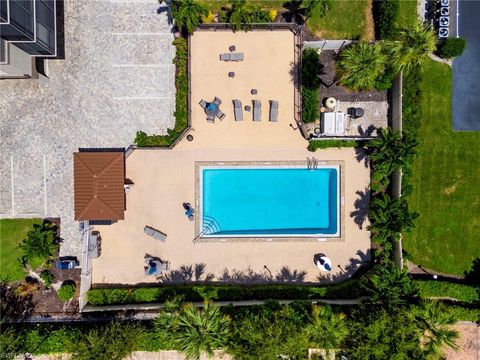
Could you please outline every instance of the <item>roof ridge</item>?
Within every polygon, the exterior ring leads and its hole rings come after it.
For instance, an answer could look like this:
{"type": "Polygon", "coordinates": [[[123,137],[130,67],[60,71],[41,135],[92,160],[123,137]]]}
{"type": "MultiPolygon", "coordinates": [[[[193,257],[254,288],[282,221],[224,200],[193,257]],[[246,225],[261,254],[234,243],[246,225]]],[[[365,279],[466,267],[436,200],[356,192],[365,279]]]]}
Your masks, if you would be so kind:
{"type": "Polygon", "coordinates": [[[99,177],[102,176],[105,172],[113,166],[117,161],[121,160],[122,156],[125,153],[121,152],[118,152],[118,155],[116,155],[96,174],[98,178],[99,177]]]}

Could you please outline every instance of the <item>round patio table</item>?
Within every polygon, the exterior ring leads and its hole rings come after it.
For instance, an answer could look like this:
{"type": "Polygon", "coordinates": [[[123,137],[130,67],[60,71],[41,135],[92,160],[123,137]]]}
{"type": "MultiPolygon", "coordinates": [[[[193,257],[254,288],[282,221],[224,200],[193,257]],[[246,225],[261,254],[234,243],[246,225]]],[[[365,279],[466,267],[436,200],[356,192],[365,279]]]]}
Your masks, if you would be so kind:
{"type": "Polygon", "coordinates": [[[332,263],[330,259],[328,257],[324,256],[322,257],[320,257],[316,262],[316,266],[322,271],[326,272],[330,272],[332,269],[332,263]]]}
{"type": "Polygon", "coordinates": [[[207,103],[207,106],[205,107],[205,111],[207,115],[215,116],[218,114],[219,108],[217,104],[213,103],[207,103]]]}

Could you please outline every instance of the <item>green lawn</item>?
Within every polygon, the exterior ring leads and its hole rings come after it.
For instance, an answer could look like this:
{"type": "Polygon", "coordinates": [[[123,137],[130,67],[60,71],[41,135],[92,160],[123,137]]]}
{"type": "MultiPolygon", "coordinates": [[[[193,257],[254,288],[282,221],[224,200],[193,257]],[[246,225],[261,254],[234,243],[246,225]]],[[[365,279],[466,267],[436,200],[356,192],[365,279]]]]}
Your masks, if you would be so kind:
{"type": "Polygon", "coordinates": [[[25,275],[25,273],[22,269],[18,260],[22,255],[20,250],[17,245],[24,239],[28,231],[32,228],[34,224],[41,224],[43,219],[0,219],[0,278],[6,278],[10,281],[14,281],[21,280],[25,275]]]}
{"type": "Polygon", "coordinates": [[[418,138],[421,143],[418,148],[419,156],[414,162],[412,184],[414,191],[410,200],[412,209],[420,213],[416,228],[413,232],[405,236],[404,249],[411,255],[414,262],[435,270],[455,274],[460,274],[469,269],[474,258],[480,257],[480,198],[479,194],[480,184],[480,132],[452,132],[451,117],[451,85],[452,73],[450,67],[427,59],[421,86],[421,105],[422,121],[419,131],[418,138]]]}
{"type": "Polygon", "coordinates": [[[400,5],[399,14],[396,23],[396,27],[406,27],[411,26],[416,23],[417,19],[417,0],[402,0],[398,2],[400,5]]]}
{"type": "MultiPolygon", "coordinates": [[[[255,6],[259,6],[265,9],[274,9],[280,12],[284,10],[282,6],[286,0],[248,0],[247,3],[255,6]]],[[[203,4],[213,13],[218,13],[223,7],[227,7],[231,6],[232,2],[231,0],[200,0],[199,2],[203,4]]]]}
{"type": "Polygon", "coordinates": [[[367,0],[361,0],[349,1],[343,0],[339,1],[334,1],[332,9],[322,18],[315,14],[312,15],[307,24],[311,31],[326,39],[358,39],[362,37],[364,33],[365,21],[365,9],[368,3],[367,0]]]}

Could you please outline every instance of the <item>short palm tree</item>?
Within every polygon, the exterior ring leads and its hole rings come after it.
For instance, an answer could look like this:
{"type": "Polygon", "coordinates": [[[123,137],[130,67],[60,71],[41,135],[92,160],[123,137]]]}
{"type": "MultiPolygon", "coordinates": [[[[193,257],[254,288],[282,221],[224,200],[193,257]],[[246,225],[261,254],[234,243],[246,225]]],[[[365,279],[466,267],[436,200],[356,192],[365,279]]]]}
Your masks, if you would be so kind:
{"type": "Polygon", "coordinates": [[[307,326],[306,331],[307,335],[313,346],[321,348],[326,350],[328,355],[335,349],[339,348],[339,347],[348,334],[348,330],[345,318],[346,318],[345,314],[341,313],[338,314],[334,312],[331,307],[327,305],[321,306],[314,305],[312,308],[312,314],[311,323],[307,326]]]}
{"type": "Polygon", "coordinates": [[[435,51],[437,42],[435,34],[430,26],[418,23],[414,26],[409,28],[404,28],[399,31],[397,41],[386,42],[386,49],[391,61],[391,65],[394,71],[397,73],[403,70],[407,71],[416,66],[422,65],[429,54],[435,51]]]}
{"type": "Polygon", "coordinates": [[[41,225],[37,224],[34,225],[32,230],[28,231],[26,238],[21,242],[19,246],[22,250],[25,257],[29,260],[36,258],[42,258],[46,259],[55,254],[58,247],[56,236],[56,225],[45,221],[41,225]]]}
{"type": "Polygon", "coordinates": [[[377,80],[383,75],[386,67],[387,59],[383,52],[380,44],[372,44],[365,42],[361,42],[346,49],[341,52],[340,59],[337,63],[337,78],[341,84],[353,90],[369,90],[374,88],[377,80]]]}
{"type": "Polygon", "coordinates": [[[175,20],[176,25],[182,32],[190,35],[201,22],[201,16],[208,16],[208,9],[203,5],[199,3],[194,0],[176,0],[171,2],[171,15],[175,20]]]}
{"type": "Polygon", "coordinates": [[[419,322],[421,327],[425,330],[423,342],[425,351],[427,358],[434,359],[441,358],[443,346],[447,346],[457,351],[458,347],[456,340],[459,336],[458,332],[448,327],[456,322],[456,318],[447,312],[444,306],[436,302],[430,301],[424,303],[416,318],[419,322]]]}
{"type": "Polygon", "coordinates": [[[173,327],[173,336],[176,343],[188,359],[199,359],[202,353],[206,353],[209,357],[213,357],[213,350],[217,349],[225,345],[229,336],[230,319],[226,316],[222,314],[219,307],[207,302],[204,308],[200,310],[190,303],[185,304],[175,321],[173,327]]]}

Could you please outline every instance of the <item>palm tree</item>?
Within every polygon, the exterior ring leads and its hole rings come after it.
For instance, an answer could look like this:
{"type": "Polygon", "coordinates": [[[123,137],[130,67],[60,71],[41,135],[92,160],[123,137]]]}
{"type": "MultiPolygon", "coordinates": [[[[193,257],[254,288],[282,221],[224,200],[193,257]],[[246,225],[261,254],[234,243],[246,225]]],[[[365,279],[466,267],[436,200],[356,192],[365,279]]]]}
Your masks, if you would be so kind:
{"type": "Polygon", "coordinates": [[[287,10],[283,15],[283,16],[287,22],[293,22],[300,25],[304,24],[305,20],[305,8],[301,5],[303,4],[303,0],[289,0],[291,1],[286,1],[282,6],[287,10]]]}
{"type": "Polygon", "coordinates": [[[184,305],[178,316],[174,321],[173,330],[174,328],[173,336],[176,343],[188,359],[199,359],[202,353],[206,353],[209,357],[213,357],[213,350],[221,347],[225,345],[229,336],[230,319],[221,313],[220,308],[207,302],[202,310],[198,309],[190,303],[184,305]]]}
{"type": "Polygon", "coordinates": [[[198,3],[194,0],[176,0],[171,2],[171,15],[175,20],[177,27],[185,34],[191,34],[200,23],[201,21],[201,16],[208,16],[208,9],[203,5],[198,3]]]}
{"type": "Polygon", "coordinates": [[[370,44],[366,42],[361,42],[346,49],[341,52],[340,59],[337,63],[337,76],[341,84],[353,90],[366,90],[373,89],[377,80],[382,76],[385,70],[387,59],[383,52],[380,44],[370,44]]]}
{"type": "Polygon", "coordinates": [[[421,309],[416,317],[419,322],[421,327],[425,330],[423,338],[424,350],[428,358],[433,359],[441,358],[443,346],[447,346],[457,351],[458,347],[456,340],[459,336],[459,332],[448,327],[456,322],[455,317],[448,313],[446,308],[436,301],[423,302],[421,309]]]}
{"type": "Polygon", "coordinates": [[[327,358],[330,358],[332,350],[337,349],[341,344],[348,334],[348,330],[345,318],[347,317],[342,313],[336,314],[329,305],[321,306],[314,305],[312,308],[312,314],[311,323],[307,326],[306,331],[307,336],[312,343],[313,346],[327,350],[327,358]]]}
{"type": "Polygon", "coordinates": [[[437,42],[435,34],[430,26],[418,22],[415,26],[408,28],[404,28],[399,31],[397,41],[386,42],[386,49],[391,59],[393,70],[397,73],[402,70],[409,71],[412,67],[422,65],[429,54],[435,51],[437,42]]]}
{"type": "Polygon", "coordinates": [[[45,220],[41,225],[37,224],[33,225],[33,229],[28,232],[26,238],[21,242],[19,246],[23,251],[23,253],[27,260],[31,260],[35,258],[39,258],[44,259],[48,258],[54,254],[58,247],[58,244],[56,240],[56,225],[45,220]]]}

